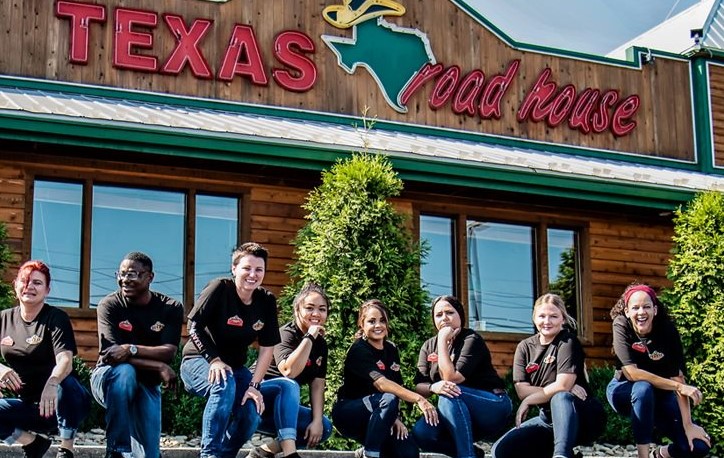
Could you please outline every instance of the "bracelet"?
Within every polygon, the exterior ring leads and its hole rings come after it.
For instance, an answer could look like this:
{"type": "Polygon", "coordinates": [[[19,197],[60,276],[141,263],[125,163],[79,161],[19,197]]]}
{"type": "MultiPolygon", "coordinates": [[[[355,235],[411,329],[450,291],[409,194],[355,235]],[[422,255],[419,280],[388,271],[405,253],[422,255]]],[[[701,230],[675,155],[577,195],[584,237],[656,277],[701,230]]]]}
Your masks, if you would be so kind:
{"type": "Polygon", "coordinates": [[[314,342],[314,336],[312,335],[308,332],[303,336],[303,339],[308,338],[313,342],[314,342]]]}
{"type": "Polygon", "coordinates": [[[257,390],[259,390],[260,386],[260,384],[261,383],[252,381],[250,382],[249,383],[249,387],[251,387],[257,390]]]}

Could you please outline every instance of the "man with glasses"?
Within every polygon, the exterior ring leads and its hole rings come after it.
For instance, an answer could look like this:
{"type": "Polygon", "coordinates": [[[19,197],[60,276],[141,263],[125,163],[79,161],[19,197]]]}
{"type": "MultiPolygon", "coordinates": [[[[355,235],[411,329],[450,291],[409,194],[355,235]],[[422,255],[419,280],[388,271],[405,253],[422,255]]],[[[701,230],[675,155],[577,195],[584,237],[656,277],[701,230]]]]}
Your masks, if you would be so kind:
{"type": "Polygon", "coordinates": [[[99,361],[91,376],[91,387],[95,399],[106,408],[106,458],[155,458],[160,456],[161,410],[161,395],[160,386],[168,387],[174,385],[177,377],[170,365],[176,353],[180,339],[183,314],[182,303],[160,293],[150,290],[150,285],[154,277],[152,261],[145,253],[133,252],[125,256],[116,275],[119,289],[99,301],[97,310],[100,351],[99,361]]]}

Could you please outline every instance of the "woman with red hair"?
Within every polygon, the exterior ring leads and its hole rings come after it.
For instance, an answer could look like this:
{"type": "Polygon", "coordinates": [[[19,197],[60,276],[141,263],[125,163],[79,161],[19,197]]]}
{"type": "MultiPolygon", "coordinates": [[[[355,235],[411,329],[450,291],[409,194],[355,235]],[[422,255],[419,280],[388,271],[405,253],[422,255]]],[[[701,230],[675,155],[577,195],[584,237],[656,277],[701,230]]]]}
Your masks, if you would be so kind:
{"type": "Polygon", "coordinates": [[[616,358],[616,374],[607,387],[607,399],[614,410],[619,414],[630,416],[639,458],[649,457],[649,445],[652,441],[654,428],[656,428],[673,443],[651,451],[652,458],[685,457],[705,457],[711,448],[710,438],[704,429],[693,423],[690,410],[690,401],[697,405],[702,401],[703,395],[699,389],[685,383],[683,349],[678,331],[652,288],[642,284],[629,285],[610,312],[613,323],[613,348],[616,358]]]}
{"type": "Polygon", "coordinates": [[[19,306],[0,312],[0,353],[5,361],[0,367],[0,438],[8,444],[21,443],[25,457],[41,458],[50,446],[51,440],[39,434],[59,432],[61,443],[56,456],[60,458],[72,458],[75,432],[90,410],[90,395],[73,374],[72,359],[77,350],[70,321],[64,311],[46,304],[45,300],[50,291],[50,271],[47,265],[40,261],[28,261],[20,267],[18,274],[13,283],[19,306]],[[4,394],[13,394],[12,398],[2,398],[4,394]]]}

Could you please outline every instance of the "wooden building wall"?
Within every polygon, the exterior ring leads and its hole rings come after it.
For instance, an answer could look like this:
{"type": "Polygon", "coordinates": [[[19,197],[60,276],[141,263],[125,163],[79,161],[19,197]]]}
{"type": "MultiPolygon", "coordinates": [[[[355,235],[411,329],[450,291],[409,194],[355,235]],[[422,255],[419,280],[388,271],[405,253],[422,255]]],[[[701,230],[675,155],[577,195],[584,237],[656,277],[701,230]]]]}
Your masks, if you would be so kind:
{"type": "Polygon", "coordinates": [[[162,93],[177,94],[359,117],[367,108],[369,116],[377,119],[558,144],[694,162],[693,124],[690,68],[687,60],[657,56],[653,63],[639,68],[515,49],[450,0],[400,0],[407,11],[402,17],[385,17],[389,23],[424,33],[436,61],[447,68],[459,66],[460,79],[474,71],[483,71],[486,85],[493,76],[504,72],[511,61],[520,60],[520,68],[502,103],[499,119],[455,114],[449,101],[437,110],[428,106],[435,82],[428,83],[409,100],[407,113],[396,112],[384,98],[383,92],[368,71],[360,67],[351,75],[340,67],[337,57],[322,40],[322,36],[353,38],[353,29],[338,30],[323,20],[322,11],[325,6],[342,4],[342,0],[281,2],[265,0],[234,0],[221,4],[212,2],[171,0],[137,0],[130,6],[126,0],[105,0],[106,22],[90,21],[88,65],[70,64],[70,20],[55,15],[55,2],[44,0],[4,1],[0,7],[0,30],[4,31],[4,39],[0,41],[0,74],[14,75],[162,93]],[[133,29],[153,35],[152,49],[133,48],[136,54],[157,57],[159,68],[174,50],[176,39],[161,18],[162,13],[180,15],[188,25],[198,18],[213,20],[213,25],[199,47],[213,74],[217,75],[235,23],[253,28],[268,84],[253,84],[248,77],[237,76],[231,81],[195,78],[187,66],[179,75],[116,68],[113,64],[114,14],[118,7],[152,12],[158,16],[158,26],[151,28],[139,26],[133,29]],[[586,134],[568,127],[567,121],[553,128],[545,122],[517,121],[516,112],[540,73],[547,68],[552,71],[550,81],[557,85],[557,92],[567,85],[572,85],[578,95],[587,88],[618,91],[619,100],[634,94],[639,96],[641,104],[634,119],[638,126],[629,134],[618,138],[609,131],[598,134],[586,134]],[[306,54],[317,69],[317,83],[305,92],[291,92],[274,83],[272,69],[285,68],[273,55],[275,36],[284,31],[300,31],[313,41],[314,51],[306,54]]]}
{"type": "Polygon", "coordinates": [[[712,127],[712,139],[714,151],[714,165],[717,167],[724,167],[724,65],[711,63],[708,65],[709,71],[709,75],[710,107],[712,127]]]}
{"type": "MultiPolygon", "coordinates": [[[[292,261],[293,248],[288,244],[305,222],[301,206],[308,192],[316,183],[319,174],[310,173],[304,178],[306,185],[289,177],[283,178],[242,173],[246,168],[227,167],[224,171],[208,170],[200,171],[192,167],[143,164],[36,154],[19,151],[0,151],[0,218],[7,224],[9,240],[17,263],[28,258],[30,250],[30,223],[32,202],[27,196],[31,191],[30,181],[34,175],[77,178],[92,174],[97,177],[129,183],[153,183],[232,190],[245,195],[240,225],[242,239],[256,240],[268,247],[271,255],[264,285],[278,294],[287,280],[285,268],[292,261]]],[[[537,204],[493,201],[488,199],[455,197],[429,193],[408,192],[395,203],[399,209],[411,214],[422,211],[484,215],[512,220],[526,220],[546,218],[575,223],[584,228],[584,250],[588,259],[583,278],[590,302],[585,304],[588,316],[586,350],[591,364],[601,364],[610,361],[611,332],[608,311],[628,283],[634,280],[644,281],[656,287],[666,286],[666,266],[671,246],[672,230],[670,220],[664,217],[645,217],[631,213],[597,210],[580,206],[578,211],[537,204]]],[[[88,361],[95,361],[97,354],[95,312],[70,310],[81,356],[88,361]]],[[[487,333],[486,337],[497,368],[503,373],[509,370],[519,336],[514,338],[487,333]]],[[[12,267],[5,275],[6,280],[11,279],[15,273],[12,267]]]]}

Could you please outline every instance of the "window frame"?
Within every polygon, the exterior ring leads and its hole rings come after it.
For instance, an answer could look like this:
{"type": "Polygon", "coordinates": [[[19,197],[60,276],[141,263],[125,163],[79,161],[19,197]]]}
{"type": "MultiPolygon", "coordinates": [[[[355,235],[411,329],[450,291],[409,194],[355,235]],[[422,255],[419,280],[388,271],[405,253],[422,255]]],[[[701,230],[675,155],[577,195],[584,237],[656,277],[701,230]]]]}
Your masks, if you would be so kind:
{"type": "Polygon", "coordinates": [[[176,178],[163,173],[155,174],[151,177],[132,173],[115,173],[108,169],[92,170],[88,169],[68,171],[61,168],[54,170],[43,168],[33,169],[29,168],[26,181],[26,194],[28,203],[25,207],[24,241],[22,250],[24,259],[29,259],[32,249],[33,206],[35,195],[35,181],[48,181],[78,184],[82,186],[81,213],[79,307],[63,307],[70,317],[87,318],[96,316],[96,308],[90,306],[90,282],[93,187],[97,185],[154,190],[181,193],[185,200],[183,273],[184,277],[183,292],[183,302],[186,313],[190,311],[194,303],[195,275],[194,268],[196,255],[195,251],[196,233],[196,195],[236,198],[238,203],[237,242],[248,239],[250,234],[249,220],[250,186],[234,185],[238,193],[230,193],[228,183],[218,180],[195,180],[189,177],[176,178]],[[162,187],[155,183],[163,183],[162,187]]]}
{"type": "MultiPolygon", "coordinates": [[[[415,214],[416,235],[420,237],[420,216],[433,216],[450,218],[454,221],[453,250],[453,258],[456,262],[453,274],[454,295],[461,298],[467,304],[467,294],[469,282],[467,270],[468,259],[467,248],[467,222],[471,220],[525,226],[533,228],[534,296],[538,297],[547,291],[550,278],[548,270],[548,229],[572,230],[576,235],[578,247],[577,258],[578,298],[578,335],[583,344],[593,343],[593,310],[589,307],[592,302],[590,268],[590,246],[589,223],[587,219],[555,215],[550,210],[543,212],[536,210],[526,211],[522,206],[518,209],[481,208],[470,204],[462,205],[448,205],[442,210],[435,204],[415,205],[415,214]]],[[[518,342],[524,336],[529,334],[507,332],[477,331],[488,340],[518,342]]]]}

